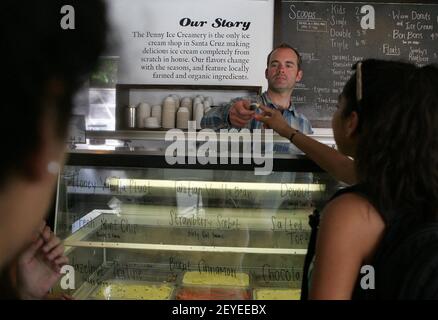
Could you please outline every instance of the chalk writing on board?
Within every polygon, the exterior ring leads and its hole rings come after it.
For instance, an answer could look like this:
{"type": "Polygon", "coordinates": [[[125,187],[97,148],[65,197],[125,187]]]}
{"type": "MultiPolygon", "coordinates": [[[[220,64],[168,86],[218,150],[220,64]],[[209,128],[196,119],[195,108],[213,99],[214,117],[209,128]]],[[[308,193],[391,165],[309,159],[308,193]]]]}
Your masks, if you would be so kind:
{"type": "Polygon", "coordinates": [[[298,111],[304,113],[310,120],[314,126],[331,127],[331,117],[336,109],[337,100],[345,84],[353,73],[351,69],[352,65],[358,61],[368,58],[407,60],[420,66],[438,62],[438,47],[436,43],[438,36],[438,5],[405,3],[380,3],[308,1],[282,1],[280,8],[279,34],[276,34],[276,43],[287,42],[298,49],[301,54],[304,76],[300,83],[296,85],[293,95],[293,101],[298,111]]]}

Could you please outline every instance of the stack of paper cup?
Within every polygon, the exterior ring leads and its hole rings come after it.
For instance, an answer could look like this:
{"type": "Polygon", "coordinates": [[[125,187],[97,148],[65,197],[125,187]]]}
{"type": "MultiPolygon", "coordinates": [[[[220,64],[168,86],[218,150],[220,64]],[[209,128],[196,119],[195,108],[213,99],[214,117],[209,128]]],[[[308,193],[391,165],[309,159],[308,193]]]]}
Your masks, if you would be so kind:
{"type": "Polygon", "coordinates": [[[211,106],[211,104],[209,100],[204,100],[204,114],[206,114],[209,110],[210,112],[211,106]]]}
{"type": "MultiPolygon", "coordinates": [[[[193,107],[197,106],[195,105],[201,103],[202,103],[202,101],[200,97],[201,96],[198,96],[194,98],[193,101],[193,107]]],[[[195,112],[195,110],[192,111],[195,112]]]]}
{"type": "Polygon", "coordinates": [[[162,123],[161,125],[162,113],[162,109],[161,105],[154,105],[153,107],[152,105],[151,117],[157,118],[158,125],[161,127],[162,123]]]}
{"type": "Polygon", "coordinates": [[[203,103],[204,107],[204,109],[210,108],[211,106],[211,104],[209,100],[205,100],[203,103]]]}
{"type": "Polygon", "coordinates": [[[192,105],[192,100],[191,98],[186,96],[185,98],[184,96],[181,100],[181,107],[186,107],[186,108],[192,105]]]}
{"type": "Polygon", "coordinates": [[[183,129],[187,129],[188,127],[189,115],[189,111],[188,109],[184,107],[180,107],[177,113],[177,128],[183,129]]]}
{"type": "Polygon", "coordinates": [[[181,101],[181,106],[179,107],[184,107],[188,109],[189,113],[189,119],[192,119],[193,110],[192,99],[189,97],[184,97],[181,101]]]}
{"type": "Polygon", "coordinates": [[[203,117],[204,113],[204,105],[201,103],[197,103],[194,108],[194,119],[192,119],[196,121],[196,127],[197,129],[201,129],[201,121],[203,117]]]}
{"type": "Polygon", "coordinates": [[[168,129],[175,128],[175,123],[176,107],[176,103],[173,97],[166,97],[163,104],[162,117],[162,127],[168,129]]]}
{"type": "Polygon", "coordinates": [[[213,100],[211,96],[209,96],[204,99],[204,103],[207,102],[208,102],[211,107],[213,104],[213,100]]]}
{"type": "Polygon", "coordinates": [[[180,97],[178,95],[174,94],[173,94],[169,96],[173,98],[174,98],[176,105],[176,110],[178,110],[180,106],[180,97]]]}
{"type": "Polygon", "coordinates": [[[149,117],[145,119],[144,123],[144,127],[147,128],[158,128],[160,127],[158,121],[159,120],[155,117],[149,117]]]}
{"type": "Polygon", "coordinates": [[[145,119],[151,116],[151,108],[149,104],[142,102],[143,103],[139,103],[137,108],[136,125],[137,128],[143,128],[145,119]]]}

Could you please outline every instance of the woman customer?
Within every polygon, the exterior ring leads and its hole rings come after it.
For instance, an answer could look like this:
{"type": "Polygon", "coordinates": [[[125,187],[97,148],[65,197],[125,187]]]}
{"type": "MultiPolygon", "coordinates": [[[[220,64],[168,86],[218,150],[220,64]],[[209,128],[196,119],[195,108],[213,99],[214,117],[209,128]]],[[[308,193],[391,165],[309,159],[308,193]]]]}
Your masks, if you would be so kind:
{"type": "MultiPolygon", "coordinates": [[[[438,245],[438,135],[438,70],[436,66],[430,65],[419,68],[407,63],[376,60],[371,59],[358,63],[355,67],[356,72],[347,83],[339,99],[338,108],[333,117],[332,123],[335,140],[341,153],[354,159],[354,173],[357,184],[338,192],[324,208],[318,233],[313,272],[311,278],[310,298],[317,299],[385,298],[438,298],[438,288],[435,281],[438,262],[435,258],[438,245]],[[363,266],[372,267],[375,273],[371,274],[372,285],[363,282],[363,266]]],[[[263,107],[265,114],[258,119],[295,143],[304,136],[283,122],[275,111],[263,107]]]]}
{"type": "MultiPolygon", "coordinates": [[[[40,232],[41,222],[48,211],[60,167],[64,160],[65,141],[69,118],[72,112],[74,96],[95,65],[104,48],[107,26],[104,2],[99,0],[73,1],[54,0],[50,1],[28,1],[24,3],[13,0],[3,0],[0,6],[0,37],[2,41],[2,49],[0,53],[2,64],[1,106],[2,116],[0,131],[4,153],[0,160],[0,272],[8,272],[6,266],[31,244],[34,236],[40,232]],[[68,20],[64,17],[68,11],[71,15],[68,20]]],[[[20,256],[18,268],[29,267],[26,263],[22,264],[20,256]]],[[[39,248],[42,243],[40,238],[32,249],[39,248]]],[[[31,255],[25,255],[26,261],[32,264],[31,255]]],[[[41,236],[47,241],[52,238],[41,236]]]]}

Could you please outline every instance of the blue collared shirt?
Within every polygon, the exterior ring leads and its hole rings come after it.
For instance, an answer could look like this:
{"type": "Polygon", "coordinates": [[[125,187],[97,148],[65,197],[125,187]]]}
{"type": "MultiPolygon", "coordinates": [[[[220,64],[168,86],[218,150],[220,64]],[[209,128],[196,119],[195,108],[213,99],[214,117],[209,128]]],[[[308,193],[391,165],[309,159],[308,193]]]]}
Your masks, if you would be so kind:
{"type": "MultiPolygon", "coordinates": [[[[265,91],[261,96],[243,97],[234,99],[228,104],[218,107],[214,107],[202,118],[201,125],[202,128],[209,128],[215,130],[235,128],[229,123],[229,110],[234,103],[240,100],[260,101],[264,105],[273,109],[281,110],[278,106],[273,103],[265,91]]],[[[290,126],[306,134],[312,134],[313,130],[309,120],[303,115],[297,112],[291,101],[290,107],[282,112],[283,116],[290,126]]],[[[251,130],[256,129],[261,129],[264,124],[260,121],[255,120],[257,119],[252,119],[246,127],[251,130]]],[[[285,146],[284,144],[276,144],[274,147],[274,151],[279,152],[286,152],[290,151],[290,144],[285,146]]],[[[256,112],[261,113],[262,109],[257,109],[256,112]]]]}
{"type": "MultiPolygon", "coordinates": [[[[234,99],[229,103],[223,106],[212,108],[203,118],[201,122],[201,128],[210,128],[214,130],[225,129],[229,129],[234,127],[229,122],[228,116],[230,108],[236,101],[249,99],[250,100],[261,100],[262,104],[271,108],[279,110],[281,109],[273,103],[265,91],[261,96],[243,97],[234,99]]],[[[312,127],[308,119],[302,114],[297,112],[291,101],[289,108],[283,111],[283,116],[291,126],[306,134],[312,134],[313,132],[312,127]]],[[[252,119],[247,127],[249,130],[262,128],[263,123],[254,119],[252,119]]],[[[261,109],[257,109],[256,113],[262,113],[261,109]]]]}

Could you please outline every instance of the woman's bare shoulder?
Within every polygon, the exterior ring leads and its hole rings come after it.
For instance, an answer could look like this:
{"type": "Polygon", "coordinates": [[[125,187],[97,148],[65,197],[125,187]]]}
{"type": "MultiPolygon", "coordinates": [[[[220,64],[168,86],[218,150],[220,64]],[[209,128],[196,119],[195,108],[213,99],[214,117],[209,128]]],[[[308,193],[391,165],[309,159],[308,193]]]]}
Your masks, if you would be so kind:
{"type": "Polygon", "coordinates": [[[370,258],[382,236],[385,229],[385,224],[383,219],[377,210],[366,198],[354,193],[346,193],[330,201],[324,209],[322,217],[321,227],[329,232],[323,232],[324,237],[337,237],[338,241],[350,243],[362,252],[365,259],[370,258]]]}

